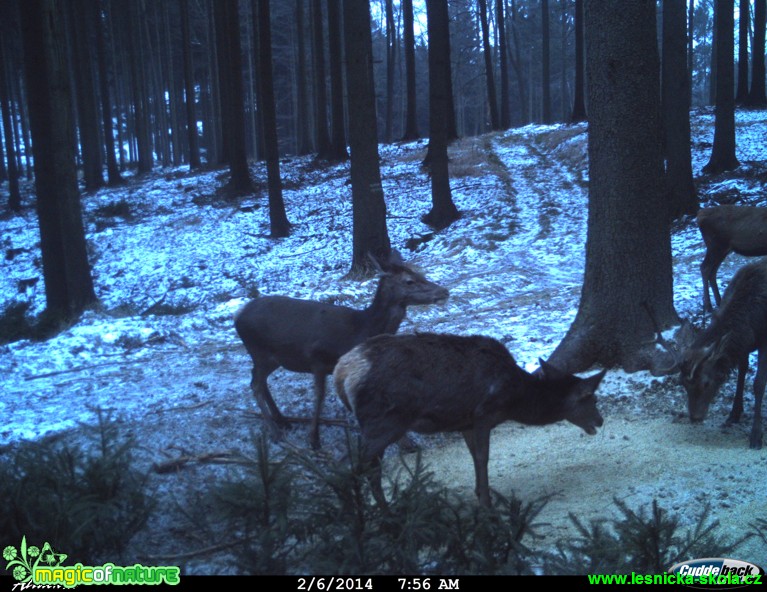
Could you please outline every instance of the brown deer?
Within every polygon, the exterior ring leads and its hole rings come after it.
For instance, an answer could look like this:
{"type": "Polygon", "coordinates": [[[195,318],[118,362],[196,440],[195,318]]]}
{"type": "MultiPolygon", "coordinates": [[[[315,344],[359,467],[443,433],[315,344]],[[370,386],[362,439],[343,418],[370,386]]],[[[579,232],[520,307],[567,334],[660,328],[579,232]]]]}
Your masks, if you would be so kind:
{"type": "Polygon", "coordinates": [[[697,217],[697,222],[706,247],[706,253],[701,265],[704,293],[704,311],[712,311],[709,288],[713,293],[717,306],[721,303],[721,299],[716,277],[720,266],[729,253],[733,252],[744,256],[767,256],[767,208],[752,206],[723,205],[699,210],[697,217]]]}
{"type": "Polygon", "coordinates": [[[669,348],[670,364],[655,374],[668,374],[679,371],[682,384],[688,394],[688,408],[690,420],[695,423],[702,422],[706,417],[710,404],[733,369],[737,367],[738,372],[735,397],[726,424],[739,423],[743,409],[743,396],[750,353],[758,350],[758,363],[754,386],[754,416],[749,441],[750,448],[758,449],[762,447],[762,428],[761,407],[767,381],[767,258],[740,267],[729,284],[719,307],[714,311],[711,324],[705,329],[692,336],[689,345],[683,345],[681,351],[669,348]]]}
{"type": "Polygon", "coordinates": [[[500,342],[489,337],[420,333],[412,335],[380,336],[371,339],[342,356],[333,372],[336,389],[345,405],[354,412],[359,423],[363,442],[362,460],[372,465],[371,487],[375,498],[382,505],[387,505],[381,483],[381,460],[387,447],[409,431],[428,433],[461,431],[471,454],[475,470],[475,490],[481,504],[490,505],[488,470],[490,432],[497,424],[510,420],[530,425],[542,425],[568,420],[592,436],[604,422],[597,409],[595,392],[605,374],[605,370],[585,379],[562,372],[541,360],[541,376],[533,375],[519,367],[510,353],[500,342]]]}
{"type": "Polygon", "coordinates": [[[236,315],[234,321],[235,327],[253,362],[251,387],[263,415],[274,437],[278,438],[289,423],[278,409],[268,388],[267,377],[280,366],[295,372],[310,373],[314,375],[315,406],[310,431],[310,445],[316,449],[320,447],[319,420],[326,392],[326,377],[331,373],[340,356],[368,338],[383,333],[395,333],[404,319],[408,306],[432,304],[445,301],[449,294],[448,290],[430,281],[403,261],[395,250],[386,261],[375,261],[379,268],[380,278],[373,301],[368,308],[361,310],[314,301],[278,296],[266,296],[250,301],[236,315]]]}

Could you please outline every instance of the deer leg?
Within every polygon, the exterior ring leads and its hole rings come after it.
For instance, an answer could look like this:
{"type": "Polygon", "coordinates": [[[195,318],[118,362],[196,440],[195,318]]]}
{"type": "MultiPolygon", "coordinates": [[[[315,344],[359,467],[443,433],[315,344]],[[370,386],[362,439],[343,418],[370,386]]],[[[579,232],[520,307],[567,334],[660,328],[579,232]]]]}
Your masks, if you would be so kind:
{"type": "Polygon", "coordinates": [[[275,439],[281,439],[282,435],[282,430],[289,428],[290,424],[281,413],[277,407],[269,390],[267,382],[268,377],[278,366],[267,357],[253,356],[254,362],[252,376],[251,387],[260,409],[263,417],[267,424],[275,439]]]}
{"type": "Polygon", "coordinates": [[[755,400],[754,409],[754,416],[752,428],[750,436],[750,447],[754,449],[761,449],[762,445],[762,403],[767,383],[767,345],[759,349],[757,373],[754,384],[754,396],[755,400]]]}
{"type": "Polygon", "coordinates": [[[399,422],[388,427],[383,419],[381,427],[362,426],[361,430],[364,443],[362,458],[364,465],[364,470],[368,471],[370,485],[373,496],[380,507],[384,508],[388,507],[382,485],[382,471],[381,464],[386,448],[392,443],[400,439],[407,432],[406,428],[399,427],[399,422]]]}
{"type": "Polygon", "coordinates": [[[707,245],[707,250],[700,267],[703,281],[704,295],[704,311],[712,311],[709,289],[710,288],[713,293],[717,306],[721,303],[721,298],[716,277],[719,267],[728,253],[721,253],[719,249],[711,245],[707,245]]]}
{"type": "Polygon", "coordinates": [[[321,448],[319,432],[319,422],[326,392],[326,373],[319,370],[314,370],[313,373],[314,378],[315,400],[314,414],[312,420],[310,430],[310,444],[313,449],[318,450],[321,448]]]}
{"type": "Polygon", "coordinates": [[[488,469],[490,429],[479,427],[472,429],[463,431],[462,434],[472,456],[475,470],[475,490],[481,504],[488,507],[491,505],[489,486],[488,469]]]}
{"type": "Polygon", "coordinates": [[[739,361],[738,368],[738,374],[736,386],[736,392],[731,411],[725,423],[727,426],[739,422],[743,411],[743,398],[745,383],[745,379],[748,368],[748,354],[739,361]]]}

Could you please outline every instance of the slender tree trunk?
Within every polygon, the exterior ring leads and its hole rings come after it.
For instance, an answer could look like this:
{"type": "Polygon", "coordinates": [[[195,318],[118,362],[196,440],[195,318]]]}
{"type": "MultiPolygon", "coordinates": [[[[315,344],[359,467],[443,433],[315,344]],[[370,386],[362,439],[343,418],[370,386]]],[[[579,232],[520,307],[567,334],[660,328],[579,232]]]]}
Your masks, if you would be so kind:
{"type": "Polygon", "coordinates": [[[13,127],[11,120],[10,100],[7,81],[7,72],[6,74],[7,63],[5,54],[4,41],[0,39],[0,106],[7,158],[7,174],[9,185],[9,196],[8,207],[12,212],[17,212],[21,211],[21,198],[18,178],[19,174],[16,161],[16,153],[14,141],[13,127]]]}
{"type": "Polygon", "coordinates": [[[767,97],[765,93],[765,27],[767,19],[767,0],[755,0],[754,17],[754,38],[753,49],[751,85],[747,105],[754,108],[762,108],[767,107],[767,97]]]}
{"type": "Polygon", "coordinates": [[[749,83],[748,78],[749,74],[748,59],[749,54],[748,50],[750,15],[750,0],[740,0],[739,5],[739,43],[738,56],[737,79],[737,87],[735,99],[737,104],[743,104],[748,100],[749,90],[749,83]]]}
{"type": "Polygon", "coordinates": [[[682,3],[665,0],[663,4],[662,21],[663,50],[662,63],[662,108],[664,128],[666,167],[666,181],[668,186],[670,202],[670,215],[673,220],[685,214],[695,214],[699,207],[693,177],[691,159],[691,135],[689,114],[690,94],[689,80],[686,74],[686,16],[685,7],[682,3]]]}
{"type": "Polygon", "coordinates": [[[499,53],[500,82],[501,86],[500,109],[500,123],[501,129],[508,129],[511,124],[509,105],[510,97],[508,65],[507,60],[507,46],[505,28],[505,21],[504,0],[496,0],[496,17],[497,37],[496,41],[499,53]]]}
{"type": "Polygon", "coordinates": [[[500,129],[500,124],[496,96],[495,84],[490,39],[487,11],[487,0],[478,0],[479,12],[482,32],[485,69],[487,89],[488,101],[490,113],[491,127],[494,131],[500,129]]]}
{"type": "Polygon", "coordinates": [[[583,0],[575,0],[575,20],[574,24],[575,44],[575,84],[573,110],[570,117],[571,124],[586,120],[584,76],[584,39],[583,16],[583,0]]]}
{"type": "Polygon", "coordinates": [[[341,44],[342,38],[341,13],[340,0],[327,0],[329,52],[331,87],[332,135],[331,143],[328,154],[329,160],[342,161],[348,158],[345,129],[343,79],[343,60],[341,44]]]}
{"type": "Polygon", "coordinates": [[[315,141],[317,154],[320,159],[327,159],[331,157],[330,137],[328,131],[326,77],[324,47],[323,19],[322,15],[321,0],[311,0],[312,36],[312,47],[315,100],[314,104],[315,110],[315,141]]]}
{"type": "Polygon", "coordinates": [[[179,5],[181,18],[184,83],[184,99],[186,110],[186,120],[187,138],[189,149],[189,165],[191,171],[201,166],[198,135],[196,110],[195,106],[194,73],[192,58],[188,0],[179,0],[179,5]]]}
{"type": "Polygon", "coordinates": [[[296,78],[297,106],[296,105],[297,154],[304,155],[311,153],[311,135],[309,129],[309,110],[307,106],[308,96],[307,88],[306,55],[304,32],[304,0],[296,0],[295,8],[296,34],[297,43],[296,47],[297,55],[296,78]]]}
{"type": "Polygon", "coordinates": [[[258,63],[260,71],[261,85],[261,92],[258,98],[262,107],[265,151],[268,181],[269,207],[271,236],[275,238],[288,236],[290,229],[290,224],[287,217],[282,192],[282,185],[280,175],[278,139],[273,79],[270,4],[269,0],[252,0],[257,7],[259,30],[258,63]]]}
{"type": "Polygon", "coordinates": [[[549,21],[550,17],[548,0],[541,0],[542,24],[542,120],[544,124],[549,124],[552,122],[551,113],[550,82],[550,32],[549,21]]]}
{"type": "Polygon", "coordinates": [[[108,186],[115,186],[121,184],[123,180],[120,174],[115,153],[115,142],[113,124],[112,106],[107,67],[107,54],[105,34],[105,25],[101,16],[100,2],[90,2],[90,17],[96,37],[96,49],[100,95],[103,133],[107,170],[108,186]]]}
{"type": "Polygon", "coordinates": [[[406,72],[406,110],[405,129],[402,140],[407,141],[415,140],[420,136],[418,131],[417,120],[416,87],[415,54],[414,27],[413,0],[402,0],[403,22],[403,34],[406,72]]]}
{"type": "Polygon", "coordinates": [[[79,136],[83,166],[83,174],[86,190],[92,191],[104,186],[102,170],[101,145],[98,124],[99,120],[92,65],[93,61],[91,51],[92,46],[88,15],[88,0],[75,0],[70,5],[69,17],[71,36],[74,45],[73,52],[76,57],[74,67],[75,78],[77,86],[76,100],[79,123],[79,136]]]}

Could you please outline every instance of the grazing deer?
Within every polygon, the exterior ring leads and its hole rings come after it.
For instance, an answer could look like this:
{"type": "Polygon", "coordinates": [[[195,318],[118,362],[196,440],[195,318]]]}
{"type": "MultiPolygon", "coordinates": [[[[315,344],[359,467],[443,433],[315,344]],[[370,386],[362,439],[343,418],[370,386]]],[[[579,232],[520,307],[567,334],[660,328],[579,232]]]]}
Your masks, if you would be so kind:
{"type": "Polygon", "coordinates": [[[319,420],[326,390],[326,377],[331,373],[340,356],[368,338],[383,333],[395,333],[404,319],[408,305],[422,305],[443,302],[448,298],[448,290],[428,280],[420,273],[405,264],[397,252],[393,251],[388,261],[376,261],[381,275],[374,298],[368,309],[360,310],[313,301],[277,296],[260,297],[246,304],[235,316],[235,327],[253,361],[251,388],[263,415],[274,437],[280,437],[281,430],[288,427],[289,423],[277,408],[267,384],[267,377],[280,366],[295,372],[310,373],[314,375],[315,406],[310,431],[310,445],[316,449],[320,447],[319,420]]]}
{"type": "Polygon", "coordinates": [[[381,460],[386,448],[409,431],[428,433],[461,431],[472,456],[475,470],[475,490],[481,504],[490,505],[488,470],[490,432],[498,424],[510,420],[530,425],[544,425],[567,419],[592,436],[604,422],[596,407],[595,392],[605,374],[605,370],[585,379],[562,372],[540,359],[542,376],[534,376],[518,366],[509,351],[498,341],[488,337],[420,333],[412,335],[380,336],[371,339],[342,356],[333,372],[336,389],[345,405],[356,414],[363,440],[363,461],[372,464],[374,473],[371,483],[374,496],[381,505],[386,505],[381,483],[381,460]]]}
{"type": "Polygon", "coordinates": [[[730,252],[746,256],[767,256],[767,208],[751,206],[723,205],[699,210],[697,217],[697,222],[706,247],[706,253],[701,265],[704,293],[704,311],[712,311],[709,286],[713,292],[717,307],[720,303],[721,299],[716,277],[720,266],[730,252]]]}
{"type": "Polygon", "coordinates": [[[690,339],[691,343],[683,345],[681,351],[669,349],[670,365],[655,374],[668,374],[679,371],[682,383],[688,395],[688,408],[690,420],[695,423],[702,422],[706,417],[710,404],[733,369],[738,368],[735,399],[726,424],[739,423],[743,409],[743,395],[750,352],[758,351],[758,363],[754,386],[754,416],[749,441],[750,448],[758,449],[762,447],[762,428],[761,407],[767,381],[767,258],[740,267],[729,284],[720,306],[714,313],[711,324],[690,339]]]}

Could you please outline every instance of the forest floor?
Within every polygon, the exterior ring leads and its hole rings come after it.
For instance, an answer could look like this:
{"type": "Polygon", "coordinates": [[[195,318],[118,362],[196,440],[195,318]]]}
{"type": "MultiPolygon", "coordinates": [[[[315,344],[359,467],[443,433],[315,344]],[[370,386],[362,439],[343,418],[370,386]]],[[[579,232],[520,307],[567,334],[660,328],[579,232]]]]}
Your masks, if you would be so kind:
{"type": "MultiPolygon", "coordinates": [[[[135,537],[122,560],[183,567],[185,573],[231,573],[237,570],[226,550],[232,533],[212,535],[207,494],[238,472],[225,461],[236,453],[253,454],[253,434],[262,427],[249,386],[251,363],[232,326],[237,307],[258,294],[278,293],[363,308],[371,297],[376,281],[356,282],[344,276],[350,257],[350,207],[347,165],[319,167],[307,160],[283,161],[286,203],[294,229],[290,238],[273,242],[263,228],[266,211],[256,201],[214,208],[216,188],[226,177],[224,170],[189,176],[178,170],[131,181],[125,189],[87,196],[84,205],[97,289],[104,308],[87,313],[78,325],[46,343],[24,341],[0,347],[0,411],[9,421],[0,429],[1,445],[73,430],[83,421],[93,423],[93,407],[111,409],[124,433],[139,442],[134,459],[160,503],[145,529],[135,537]],[[116,203],[131,209],[131,217],[106,216],[104,207],[116,203]],[[156,467],[182,459],[174,471],[156,472],[156,467]],[[174,310],[163,315],[146,313],[160,304],[174,310]]],[[[418,166],[426,143],[381,147],[381,161],[392,244],[452,293],[446,305],[412,308],[400,332],[427,331],[490,335],[503,342],[529,372],[559,344],[576,313],[582,280],[587,210],[586,127],[582,126],[534,126],[462,140],[451,147],[451,185],[462,218],[444,232],[433,234],[417,220],[430,204],[429,181],[418,166]],[[404,247],[413,238],[418,246],[410,253],[404,247]]],[[[605,425],[592,437],[567,423],[534,428],[505,423],[492,433],[489,483],[495,491],[527,501],[553,495],[538,518],[536,549],[552,549],[559,538],[576,535],[570,512],[584,522],[616,516],[616,498],[638,510],[656,502],[691,527],[705,506],[733,541],[748,533],[757,519],[767,519],[767,451],[747,447],[754,402],[748,386],[742,424],[722,429],[734,390],[734,377],[725,385],[702,426],[687,420],[686,396],[675,378],[610,369],[597,394],[605,425]]],[[[716,178],[696,177],[702,203],[764,203],[766,113],[738,113],[739,171],[716,178]]],[[[687,218],[673,228],[675,306],[681,316],[702,323],[699,266],[705,250],[693,220],[687,218]]],[[[474,500],[472,463],[461,437],[450,434],[418,438],[426,465],[446,486],[474,500]]],[[[3,222],[4,248],[22,250],[0,282],[4,297],[17,294],[14,282],[39,272],[35,265],[34,217],[31,210],[23,221],[3,222]]],[[[312,377],[278,370],[270,377],[270,388],[285,415],[307,418],[312,413],[312,377]]],[[[694,169],[697,175],[711,150],[713,112],[704,110],[693,117],[694,169]]],[[[335,425],[322,426],[323,450],[337,458],[344,453],[345,429],[335,425]]],[[[734,558],[767,565],[767,546],[754,536],[736,551],[734,558]]],[[[323,416],[355,425],[330,388],[323,416]]],[[[288,444],[306,448],[308,427],[302,422],[286,436],[288,444]]],[[[746,259],[731,255],[719,272],[721,287],[746,259]]],[[[393,449],[386,460],[390,474],[397,474],[401,457],[393,449]]],[[[264,166],[258,164],[253,175],[263,180],[264,166]]]]}

